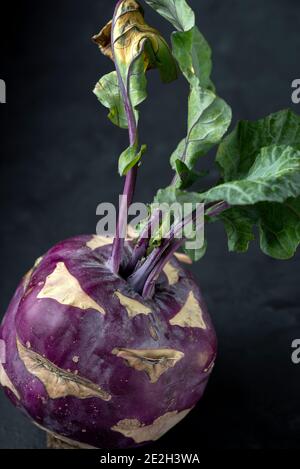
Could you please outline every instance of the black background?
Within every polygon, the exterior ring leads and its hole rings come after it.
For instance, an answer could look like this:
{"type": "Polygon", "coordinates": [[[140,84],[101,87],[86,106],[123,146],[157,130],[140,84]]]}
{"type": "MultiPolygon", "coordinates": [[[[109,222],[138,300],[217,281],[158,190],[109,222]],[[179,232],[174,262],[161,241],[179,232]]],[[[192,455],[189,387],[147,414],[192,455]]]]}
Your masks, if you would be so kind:
{"type": "MultiPolygon", "coordinates": [[[[25,2],[14,2],[14,11],[7,11],[1,4],[0,78],[7,82],[7,105],[0,105],[1,191],[1,253],[0,312],[2,316],[20,278],[38,256],[60,240],[81,233],[93,233],[97,222],[96,207],[102,201],[116,202],[123,182],[117,175],[117,157],[127,145],[127,133],[115,127],[106,119],[106,111],[91,93],[93,86],[102,75],[112,69],[112,65],[89,40],[111,16],[114,4],[112,0],[53,0],[49,2],[29,0],[25,2]]],[[[194,449],[225,448],[298,448],[300,441],[300,367],[291,363],[291,341],[300,337],[299,253],[293,260],[282,262],[265,257],[254,244],[246,255],[229,254],[222,225],[207,227],[209,244],[207,256],[193,267],[207,301],[219,338],[219,357],[205,396],[194,412],[181,424],[153,446],[152,450],[168,448],[194,449]]],[[[214,78],[219,94],[232,105],[235,118],[255,119],[282,108],[291,107],[300,113],[300,106],[291,105],[291,81],[300,77],[299,57],[300,49],[300,0],[189,0],[196,13],[200,28],[212,45],[214,53],[214,78]]],[[[141,140],[148,143],[148,152],[144,159],[135,200],[150,201],[158,188],[166,186],[172,177],[167,158],[185,133],[187,86],[183,79],[167,87],[160,84],[156,73],[149,74],[149,99],[142,107],[141,140]]],[[[42,448],[45,444],[45,436],[12,407],[1,391],[0,398],[0,448],[42,448]]],[[[169,25],[147,8],[147,20],[168,35],[171,30],[169,25]]],[[[210,156],[203,163],[204,167],[213,166],[210,156]]],[[[216,172],[212,171],[210,181],[215,181],[216,172]]]]}

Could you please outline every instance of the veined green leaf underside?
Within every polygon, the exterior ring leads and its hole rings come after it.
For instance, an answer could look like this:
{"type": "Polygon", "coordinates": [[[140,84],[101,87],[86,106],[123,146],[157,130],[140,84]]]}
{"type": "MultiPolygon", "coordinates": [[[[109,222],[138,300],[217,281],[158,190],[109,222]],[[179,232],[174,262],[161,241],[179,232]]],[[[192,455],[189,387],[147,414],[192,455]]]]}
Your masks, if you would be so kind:
{"type": "Polygon", "coordinates": [[[229,251],[244,252],[248,250],[249,244],[254,238],[254,226],[257,226],[259,230],[260,246],[264,253],[274,258],[283,260],[292,258],[300,243],[300,197],[289,199],[282,203],[260,203],[254,206],[238,207],[233,207],[222,214],[217,218],[224,222],[228,238],[228,245],[229,251]]]}
{"type": "Polygon", "coordinates": [[[177,61],[181,71],[189,83],[191,88],[188,110],[188,132],[186,137],[181,141],[171,157],[171,165],[177,174],[176,185],[180,188],[186,188],[196,180],[196,173],[194,169],[198,159],[213,147],[221,141],[231,122],[231,111],[228,105],[214,93],[215,88],[211,80],[212,63],[211,50],[209,45],[195,24],[195,15],[185,0],[146,0],[146,2],[173,25],[177,31],[172,34],[172,44],[173,54],[177,61]]]}
{"type": "Polygon", "coordinates": [[[191,89],[189,98],[188,115],[188,130],[187,137],[181,141],[177,148],[171,157],[171,165],[176,170],[176,160],[182,160],[188,168],[192,170],[197,162],[198,158],[202,156],[220,141],[230,124],[232,115],[231,110],[227,104],[221,99],[216,96],[212,91],[203,88],[198,85],[191,89]]]}
{"type": "Polygon", "coordinates": [[[179,31],[189,31],[195,24],[195,15],[194,13],[185,0],[145,0],[145,2],[155,10],[162,16],[167,20],[179,31]]]}
{"type": "Polygon", "coordinates": [[[203,195],[205,202],[213,202],[223,200],[232,205],[252,205],[261,202],[284,202],[287,198],[300,196],[300,152],[291,147],[282,145],[281,146],[273,145],[268,147],[262,148],[252,166],[245,175],[237,175],[240,179],[228,181],[213,188],[203,195]]]}
{"type": "Polygon", "coordinates": [[[224,222],[228,238],[229,250],[243,252],[247,250],[250,242],[254,238],[253,229],[256,225],[259,230],[260,244],[262,251],[269,256],[280,259],[288,259],[293,256],[300,242],[300,117],[287,109],[270,115],[265,118],[255,122],[241,121],[233,132],[224,140],[220,146],[217,159],[225,182],[207,192],[208,200],[221,197],[234,207],[217,217],[224,222]]]}
{"type": "Polygon", "coordinates": [[[256,121],[240,121],[234,131],[226,137],[219,147],[217,157],[217,161],[221,169],[222,174],[225,181],[233,180],[242,177],[251,167],[262,148],[272,145],[285,145],[300,150],[300,117],[289,110],[283,110],[256,121]]]}

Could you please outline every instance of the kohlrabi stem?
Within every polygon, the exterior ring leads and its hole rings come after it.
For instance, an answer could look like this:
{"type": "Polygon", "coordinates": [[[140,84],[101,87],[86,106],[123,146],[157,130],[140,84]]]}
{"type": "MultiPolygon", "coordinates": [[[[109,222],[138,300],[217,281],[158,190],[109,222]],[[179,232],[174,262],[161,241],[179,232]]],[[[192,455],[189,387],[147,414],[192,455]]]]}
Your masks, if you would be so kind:
{"type": "Polygon", "coordinates": [[[136,243],[132,253],[131,259],[126,267],[126,271],[128,275],[132,274],[139,261],[145,257],[147,253],[147,251],[151,237],[160,223],[161,217],[161,211],[157,208],[150,217],[145,227],[142,231],[137,242],[136,243]]]}
{"type": "Polygon", "coordinates": [[[125,241],[127,226],[127,219],[128,209],[132,202],[136,183],[137,173],[138,168],[136,166],[130,170],[126,177],[122,200],[119,209],[119,214],[116,232],[113,244],[111,259],[111,269],[113,273],[118,274],[122,260],[123,250],[125,241]]]}
{"type": "MultiPolygon", "coordinates": [[[[161,245],[153,250],[142,265],[128,278],[128,281],[133,288],[139,293],[142,293],[144,289],[146,283],[151,274],[156,267],[162,265],[161,260],[165,258],[166,253],[168,253],[170,247],[179,241],[184,242],[184,239],[182,235],[185,227],[196,219],[197,211],[194,211],[183,220],[177,224],[172,226],[169,232],[166,236],[162,241],[161,245]]],[[[160,272],[163,269],[159,268],[154,271],[160,272]]]]}
{"type": "MultiPolygon", "coordinates": [[[[128,216],[128,209],[132,202],[135,190],[138,168],[137,164],[127,173],[123,193],[122,201],[120,206],[117,226],[112,251],[110,265],[112,271],[116,274],[119,272],[120,266],[122,261],[124,245],[127,228],[128,216]]],[[[138,139],[137,128],[137,124],[133,109],[126,87],[124,83],[118,66],[115,59],[117,76],[124,104],[125,112],[127,117],[129,137],[130,146],[137,144],[138,139]]],[[[112,23],[112,29],[111,40],[113,56],[115,60],[114,47],[114,30],[118,8],[122,2],[121,0],[117,4],[115,10],[112,23]]]]}
{"type": "Polygon", "coordinates": [[[155,289],[155,285],[162,271],[166,265],[170,260],[178,249],[180,249],[183,244],[185,240],[181,239],[179,240],[173,241],[167,249],[165,250],[164,255],[158,262],[151,272],[146,281],[143,289],[142,296],[146,299],[150,299],[154,295],[155,289]]]}
{"type": "Polygon", "coordinates": [[[226,210],[227,210],[231,207],[230,206],[227,202],[223,201],[213,205],[205,211],[205,214],[210,217],[214,217],[219,215],[226,210]]]}
{"type": "MultiPolygon", "coordinates": [[[[162,241],[161,245],[153,250],[142,265],[129,277],[128,281],[135,290],[147,298],[150,298],[154,293],[155,284],[164,267],[173,255],[182,245],[187,240],[183,235],[181,239],[177,238],[180,233],[182,234],[185,227],[192,222],[197,222],[197,210],[193,212],[182,221],[176,225],[173,225],[168,235],[162,241]]],[[[217,216],[231,207],[225,201],[222,201],[210,207],[205,214],[211,217],[217,216]]]]}
{"type": "MultiPolygon", "coordinates": [[[[111,268],[114,273],[118,274],[122,259],[128,219],[128,209],[133,200],[136,183],[138,168],[137,164],[127,173],[124,186],[123,195],[119,209],[118,223],[117,224],[116,232],[113,244],[111,259],[111,268]]],[[[128,124],[130,146],[134,145],[137,140],[137,129],[135,119],[128,97],[124,101],[128,124]]]]}

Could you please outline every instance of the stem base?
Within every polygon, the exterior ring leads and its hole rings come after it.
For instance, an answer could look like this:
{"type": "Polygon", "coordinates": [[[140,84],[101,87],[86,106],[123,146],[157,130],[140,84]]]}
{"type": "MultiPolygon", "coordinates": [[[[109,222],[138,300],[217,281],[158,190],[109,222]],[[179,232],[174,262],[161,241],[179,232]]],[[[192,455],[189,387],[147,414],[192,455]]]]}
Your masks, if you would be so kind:
{"type": "MultiPolygon", "coordinates": [[[[86,445],[80,443],[75,441],[63,438],[62,439],[58,437],[58,436],[51,433],[47,433],[47,448],[50,449],[88,449],[86,445]]],[[[92,449],[91,446],[90,449],[92,449]]]]}

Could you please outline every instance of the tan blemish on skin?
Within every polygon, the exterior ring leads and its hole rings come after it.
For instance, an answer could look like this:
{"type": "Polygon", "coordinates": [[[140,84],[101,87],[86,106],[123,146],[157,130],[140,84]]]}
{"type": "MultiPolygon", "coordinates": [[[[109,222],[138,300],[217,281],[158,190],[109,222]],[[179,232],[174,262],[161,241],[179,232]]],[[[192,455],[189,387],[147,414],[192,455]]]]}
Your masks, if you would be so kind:
{"type": "Polygon", "coordinates": [[[47,278],[44,286],[37,296],[38,299],[42,299],[47,298],[55,300],[61,304],[79,308],[83,310],[92,309],[99,311],[101,314],[105,314],[104,309],[100,306],[89,296],[83,291],[78,281],[68,270],[63,262],[59,262],[56,266],[55,270],[47,278]]]}
{"type": "Polygon", "coordinates": [[[192,265],[193,263],[189,256],[186,255],[182,253],[175,253],[174,255],[180,262],[185,264],[192,265]]]}
{"type": "Polygon", "coordinates": [[[0,363],[0,383],[2,387],[6,387],[7,388],[13,393],[18,400],[20,400],[20,396],[19,392],[18,392],[8,376],[1,362],[0,363]]]}
{"type": "Polygon", "coordinates": [[[37,268],[41,263],[43,259],[43,256],[40,256],[42,257],[37,258],[34,265],[34,268],[37,268]]]}
{"type": "Polygon", "coordinates": [[[199,352],[197,355],[197,362],[200,367],[204,367],[207,363],[209,355],[208,356],[208,352],[204,352],[206,351],[202,352],[199,352]]]}
{"type": "Polygon", "coordinates": [[[34,289],[34,287],[32,287],[28,288],[28,287],[29,286],[25,287],[25,291],[26,290],[24,294],[23,298],[25,298],[31,294],[34,289]]]}
{"type": "Polygon", "coordinates": [[[215,361],[213,360],[208,367],[204,369],[204,372],[207,373],[211,372],[213,369],[215,365],[215,361]]]}
{"type": "Polygon", "coordinates": [[[26,290],[30,282],[33,271],[33,269],[31,269],[24,275],[23,280],[24,291],[25,290],[26,290]]]}
{"type": "Polygon", "coordinates": [[[39,257],[35,262],[33,268],[28,271],[23,278],[23,281],[24,289],[28,289],[27,288],[29,284],[33,273],[35,269],[39,266],[43,259],[43,257],[39,257]]]}
{"type": "Polygon", "coordinates": [[[94,235],[90,241],[86,243],[86,246],[93,250],[94,250],[101,247],[109,245],[113,243],[113,239],[114,238],[95,235],[94,235]]]}
{"type": "Polygon", "coordinates": [[[129,438],[131,438],[137,443],[141,443],[149,441],[155,441],[162,437],[166,433],[173,427],[183,419],[192,409],[187,409],[180,412],[175,411],[167,413],[158,418],[150,425],[144,425],[136,419],[127,419],[119,421],[116,425],[112,427],[112,430],[120,433],[129,438]]]}
{"type": "Polygon", "coordinates": [[[170,320],[170,324],[175,326],[184,327],[188,327],[206,329],[206,325],[203,319],[203,312],[198,301],[196,299],[193,292],[189,292],[188,298],[186,302],[180,311],[170,320]]]}
{"type": "Polygon", "coordinates": [[[151,383],[156,383],[162,374],[166,372],[169,368],[173,368],[184,356],[183,352],[171,349],[130,349],[116,348],[111,352],[116,356],[125,360],[128,365],[136,370],[145,372],[148,376],[151,383]]]}
{"type": "Polygon", "coordinates": [[[43,384],[50,398],[55,399],[69,396],[73,396],[81,399],[85,399],[93,397],[99,398],[105,401],[109,401],[111,399],[111,395],[109,394],[94,383],[83,377],[77,376],[58,367],[48,360],[37,353],[24,347],[17,338],[17,346],[20,358],[28,372],[38,378],[43,384]]]}
{"type": "Polygon", "coordinates": [[[148,307],[136,300],[130,298],[117,291],[115,294],[119,300],[121,305],[126,309],[130,318],[132,318],[140,314],[147,315],[152,313],[152,310],[148,307]]]}
{"type": "Polygon", "coordinates": [[[156,330],[152,324],[150,324],[149,327],[149,331],[151,336],[153,340],[157,341],[159,339],[158,334],[156,330]]]}
{"type": "Polygon", "coordinates": [[[175,284],[179,281],[180,276],[179,275],[179,270],[174,267],[173,267],[171,263],[169,263],[163,268],[164,272],[166,275],[167,276],[169,285],[171,286],[175,284]]]}
{"type": "Polygon", "coordinates": [[[74,363],[78,363],[79,361],[79,356],[74,356],[72,360],[74,363]]]}
{"type": "MultiPolygon", "coordinates": [[[[94,250],[101,247],[113,244],[113,240],[115,240],[111,237],[107,237],[98,235],[93,235],[92,239],[88,242],[87,241],[86,246],[93,250],[94,250]]],[[[137,232],[129,225],[128,225],[126,241],[130,241],[137,238],[137,232]]]]}

